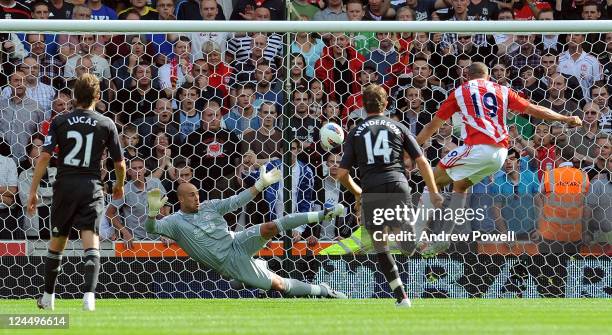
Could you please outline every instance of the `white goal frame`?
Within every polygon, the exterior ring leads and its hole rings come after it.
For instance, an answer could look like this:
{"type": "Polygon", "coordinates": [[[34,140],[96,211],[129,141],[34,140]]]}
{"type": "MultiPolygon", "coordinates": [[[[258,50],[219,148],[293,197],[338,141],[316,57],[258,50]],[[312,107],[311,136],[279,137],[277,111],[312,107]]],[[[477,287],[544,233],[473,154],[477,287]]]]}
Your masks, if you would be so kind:
{"type": "Polygon", "coordinates": [[[219,31],[230,32],[242,32],[246,31],[261,32],[332,32],[336,31],[349,32],[442,32],[465,33],[581,33],[608,32],[612,31],[612,20],[576,21],[565,20],[553,21],[156,21],[152,22],[124,20],[109,21],[89,20],[3,20],[0,31],[25,33],[34,32],[75,32],[126,33],[158,33],[215,32],[219,31]]]}

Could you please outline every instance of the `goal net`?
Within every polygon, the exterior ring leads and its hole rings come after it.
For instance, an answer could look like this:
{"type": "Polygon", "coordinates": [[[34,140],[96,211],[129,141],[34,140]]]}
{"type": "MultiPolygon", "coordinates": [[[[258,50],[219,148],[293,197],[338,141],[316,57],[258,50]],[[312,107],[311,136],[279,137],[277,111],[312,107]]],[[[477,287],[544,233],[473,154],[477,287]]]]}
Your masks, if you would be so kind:
{"type": "MultiPolygon", "coordinates": [[[[385,115],[404,124],[415,136],[424,128],[450,93],[467,80],[466,69],[472,62],[484,62],[490,70],[491,80],[513,89],[532,102],[562,114],[579,116],[584,126],[576,128],[508,112],[510,151],[502,169],[472,187],[466,207],[478,214],[457,225],[454,233],[469,236],[466,241],[452,242],[448,250],[435,258],[405,257],[390,243],[410,297],[612,297],[612,179],[612,111],[610,106],[612,34],[597,26],[537,22],[523,23],[482,22],[450,25],[442,22],[319,23],[300,22],[216,23],[185,21],[171,25],[130,21],[89,22],[8,20],[0,28],[0,135],[1,139],[0,174],[0,298],[26,298],[41,295],[43,261],[50,233],[50,209],[57,168],[50,166],[39,188],[37,214],[30,218],[24,210],[35,164],[52,118],[72,110],[72,88],[78,75],[92,72],[101,80],[102,98],[95,109],[116,121],[127,161],[128,179],[124,201],[110,202],[110,192],[115,178],[111,163],[103,166],[103,186],[108,199],[105,218],[100,227],[102,264],[98,292],[104,297],[259,297],[270,292],[231,289],[228,279],[188,258],[177,245],[145,232],[146,190],[160,185],[169,200],[165,213],[178,212],[177,186],[187,181],[200,188],[200,199],[226,198],[254,185],[260,165],[283,169],[283,182],[267,189],[251,203],[226,217],[230,230],[237,232],[291,212],[314,211],[340,202],[349,209],[345,217],[280,234],[255,256],[267,259],[270,268],[281,275],[312,282],[325,282],[355,298],[391,297],[391,290],[376,265],[373,247],[356,216],[354,197],[335,180],[342,154],[339,147],[328,153],[319,145],[319,129],[327,122],[339,123],[347,133],[364,119],[361,91],[370,83],[382,84],[390,97],[385,115]],[[562,199],[554,203],[544,177],[565,160],[588,176],[589,184],[570,201],[562,199]],[[546,211],[556,211],[558,222],[543,219],[546,211]]],[[[432,167],[463,144],[461,119],[453,116],[422,148],[432,167]]],[[[57,293],[64,298],[79,297],[83,251],[75,230],[67,247],[57,293]]],[[[405,170],[416,207],[425,184],[413,160],[405,159],[405,170]]],[[[428,231],[437,235],[434,225],[428,231]]]]}

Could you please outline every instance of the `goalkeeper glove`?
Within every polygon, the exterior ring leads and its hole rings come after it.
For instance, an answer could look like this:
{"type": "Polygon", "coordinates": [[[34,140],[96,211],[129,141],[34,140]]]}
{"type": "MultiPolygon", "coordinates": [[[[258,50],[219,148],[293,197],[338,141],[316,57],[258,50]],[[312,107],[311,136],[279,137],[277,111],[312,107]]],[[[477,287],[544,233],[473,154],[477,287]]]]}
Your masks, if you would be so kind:
{"type": "Polygon", "coordinates": [[[154,218],[159,214],[161,207],[163,207],[167,200],[167,197],[162,198],[161,191],[159,188],[155,188],[147,193],[148,209],[148,216],[154,218]]]}
{"type": "Polygon", "coordinates": [[[275,168],[268,172],[266,172],[266,167],[262,165],[260,168],[260,174],[259,179],[255,182],[255,187],[260,193],[267,187],[277,182],[282,178],[281,173],[279,169],[275,168]]]}
{"type": "Polygon", "coordinates": [[[334,218],[339,216],[343,216],[346,214],[345,209],[345,207],[341,204],[336,204],[336,205],[328,207],[325,208],[323,214],[324,220],[328,221],[334,218]]]}

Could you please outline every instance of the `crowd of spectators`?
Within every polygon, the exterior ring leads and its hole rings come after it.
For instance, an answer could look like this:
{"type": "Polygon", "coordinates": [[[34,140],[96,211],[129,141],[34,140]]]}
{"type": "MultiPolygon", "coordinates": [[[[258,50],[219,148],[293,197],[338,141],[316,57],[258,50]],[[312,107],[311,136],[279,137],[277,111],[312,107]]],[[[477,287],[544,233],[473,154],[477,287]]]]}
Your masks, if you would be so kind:
{"type": "MultiPolygon", "coordinates": [[[[578,115],[584,122],[578,130],[511,113],[507,116],[512,144],[507,161],[501,171],[475,186],[472,206],[491,204],[486,221],[471,224],[473,229],[504,232],[512,229],[525,241],[534,233],[537,214],[533,198],[539,192],[543,172],[557,166],[559,149],[568,146],[574,149],[573,164],[587,172],[592,184],[587,200],[592,234],[612,231],[612,157],[612,112],[610,94],[612,87],[612,33],[544,34],[368,33],[243,33],[209,32],[181,34],[18,34],[0,32],[0,195],[0,239],[48,238],[50,197],[57,168],[50,166],[39,189],[39,215],[30,218],[22,212],[35,162],[52,118],[71,111],[71,86],[80,74],[90,72],[102,79],[102,99],[95,109],[116,121],[128,163],[129,179],[124,200],[109,202],[101,232],[104,239],[157,239],[143,231],[147,190],[159,186],[171,199],[163,214],[178,209],[176,191],[178,184],[190,181],[202,190],[201,199],[226,197],[252,185],[261,165],[280,166],[284,151],[291,150],[291,203],[294,211],[308,211],[342,202],[351,207],[355,198],[334,180],[342,153],[326,153],[317,144],[320,125],[331,121],[342,125],[348,131],[364,118],[361,90],[370,83],[382,84],[391,96],[386,114],[405,124],[415,135],[427,124],[448,94],[466,80],[466,66],[480,60],[490,67],[492,80],[513,88],[532,101],[566,115],[578,115]],[[287,132],[283,133],[283,114],[287,116],[287,132]]],[[[279,20],[414,21],[435,20],[458,21],[493,20],[598,20],[611,16],[612,1],[462,0],[177,0],[72,0],[0,0],[0,19],[149,20],[279,20]]],[[[282,188],[270,188],[245,210],[227,216],[232,228],[237,230],[277,217],[283,210],[282,188]]],[[[294,240],[335,239],[350,236],[358,224],[352,210],[345,218],[292,232],[294,240]]],[[[461,144],[461,122],[452,119],[423,148],[432,164],[461,144]]],[[[421,193],[424,182],[408,159],[405,170],[413,190],[421,193]]],[[[113,172],[104,165],[103,181],[107,192],[113,186],[113,172]]]]}

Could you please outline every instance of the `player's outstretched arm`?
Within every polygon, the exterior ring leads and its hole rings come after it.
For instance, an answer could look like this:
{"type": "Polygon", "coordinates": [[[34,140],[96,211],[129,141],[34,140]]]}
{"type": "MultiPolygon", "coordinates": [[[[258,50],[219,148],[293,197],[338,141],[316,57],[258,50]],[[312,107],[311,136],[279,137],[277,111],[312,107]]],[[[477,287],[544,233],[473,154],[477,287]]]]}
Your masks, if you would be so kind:
{"type": "Polygon", "coordinates": [[[51,156],[47,151],[41,152],[33,174],[32,182],[28,199],[27,209],[28,215],[32,216],[36,211],[38,199],[37,192],[40,182],[48,167],[51,156]]]}
{"type": "Polygon", "coordinates": [[[535,117],[546,120],[563,122],[573,127],[581,126],[582,122],[579,117],[575,116],[566,116],[555,112],[550,109],[530,103],[524,111],[525,113],[535,117]]]}
{"type": "Polygon", "coordinates": [[[226,199],[212,201],[216,207],[217,212],[223,215],[227,213],[232,212],[244,206],[267,187],[280,181],[282,174],[277,167],[267,172],[265,166],[261,166],[259,177],[254,186],[248,189],[226,199]]]}
{"type": "Polygon", "coordinates": [[[259,178],[256,182],[254,186],[257,192],[262,192],[266,188],[271,185],[276,183],[282,178],[282,174],[278,168],[275,168],[270,171],[266,171],[265,165],[260,166],[260,173],[259,178]]]}
{"type": "Polygon", "coordinates": [[[436,116],[434,116],[431,122],[427,124],[417,136],[416,139],[418,145],[421,146],[438,131],[446,121],[436,116]]]}
{"type": "Polygon", "coordinates": [[[172,215],[166,216],[158,221],[156,218],[160,213],[160,209],[165,207],[167,197],[162,197],[162,193],[160,189],[156,188],[147,193],[147,199],[148,205],[147,218],[145,222],[145,230],[149,233],[154,234],[158,234],[162,236],[161,240],[167,247],[175,241],[176,237],[175,228],[177,224],[175,220],[176,216],[172,215]]]}

